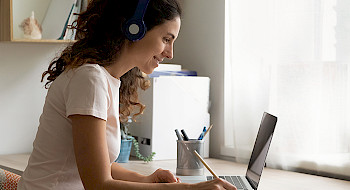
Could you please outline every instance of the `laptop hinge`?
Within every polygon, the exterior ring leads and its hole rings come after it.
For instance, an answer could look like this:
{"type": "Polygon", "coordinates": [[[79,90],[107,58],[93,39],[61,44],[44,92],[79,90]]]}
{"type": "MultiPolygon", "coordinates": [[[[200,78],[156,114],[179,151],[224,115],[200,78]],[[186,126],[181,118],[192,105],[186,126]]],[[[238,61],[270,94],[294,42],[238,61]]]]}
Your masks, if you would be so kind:
{"type": "Polygon", "coordinates": [[[251,187],[255,190],[257,190],[257,188],[253,181],[252,180],[251,181],[249,177],[245,176],[245,177],[249,183],[251,187]]]}

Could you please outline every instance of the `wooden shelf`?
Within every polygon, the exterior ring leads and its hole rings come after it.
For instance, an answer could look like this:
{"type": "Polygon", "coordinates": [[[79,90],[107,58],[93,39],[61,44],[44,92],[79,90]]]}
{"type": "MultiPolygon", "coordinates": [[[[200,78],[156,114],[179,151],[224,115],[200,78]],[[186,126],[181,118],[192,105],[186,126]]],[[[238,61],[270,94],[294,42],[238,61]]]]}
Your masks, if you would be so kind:
{"type": "Polygon", "coordinates": [[[12,41],[13,37],[12,35],[13,33],[13,29],[12,25],[13,21],[12,12],[12,0],[0,0],[0,41],[12,41]]]}
{"type": "MultiPolygon", "coordinates": [[[[10,42],[31,43],[66,43],[75,42],[71,40],[64,40],[44,39],[39,40],[27,39],[22,39],[14,38],[13,31],[14,24],[13,23],[13,0],[0,0],[0,42],[10,42]]],[[[24,0],[22,1],[26,1],[28,0],[24,0]]]]}
{"type": "Polygon", "coordinates": [[[12,39],[11,42],[22,43],[66,43],[77,42],[74,40],[57,40],[43,39],[39,40],[31,39],[12,39]]]}

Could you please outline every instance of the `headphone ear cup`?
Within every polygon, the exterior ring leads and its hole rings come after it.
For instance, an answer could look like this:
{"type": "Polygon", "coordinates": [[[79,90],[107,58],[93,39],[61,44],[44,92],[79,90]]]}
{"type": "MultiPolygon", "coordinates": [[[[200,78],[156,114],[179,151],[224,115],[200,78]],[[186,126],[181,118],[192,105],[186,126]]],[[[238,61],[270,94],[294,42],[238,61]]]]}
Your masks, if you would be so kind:
{"type": "Polygon", "coordinates": [[[146,32],[146,27],[143,21],[138,19],[131,19],[127,21],[124,26],[124,32],[127,39],[131,41],[135,41],[139,40],[143,38],[146,32]]]}

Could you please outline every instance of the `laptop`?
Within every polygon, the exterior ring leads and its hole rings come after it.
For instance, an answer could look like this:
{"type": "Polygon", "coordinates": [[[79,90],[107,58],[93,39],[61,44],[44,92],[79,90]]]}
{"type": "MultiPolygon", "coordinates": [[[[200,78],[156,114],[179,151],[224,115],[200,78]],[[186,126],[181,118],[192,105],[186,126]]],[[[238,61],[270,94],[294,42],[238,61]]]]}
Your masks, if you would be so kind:
{"type": "MultiPolygon", "coordinates": [[[[272,138],[277,121],[277,117],[265,112],[263,115],[262,119],[253,150],[250,159],[247,170],[245,176],[218,176],[224,179],[231,183],[237,187],[237,189],[252,190],[257,190],[260,179],[265,163],[268,151],[272,138]]],[[[178,176],[183,183],[196,183],[213,179],[213,176],[206,176],[178,176]]]]}

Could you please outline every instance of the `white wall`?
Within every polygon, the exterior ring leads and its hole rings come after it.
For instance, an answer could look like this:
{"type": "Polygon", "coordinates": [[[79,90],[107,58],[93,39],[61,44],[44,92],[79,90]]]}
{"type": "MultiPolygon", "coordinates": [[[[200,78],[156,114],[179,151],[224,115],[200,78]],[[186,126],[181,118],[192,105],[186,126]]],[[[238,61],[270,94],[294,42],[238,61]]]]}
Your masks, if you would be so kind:
{"type": "MultiPolygon", "coordinates": [[[[56,44],[16,43],[0,43],[0,138],[2,143],[0,147],[0,154],[4,154],[28,152],[32,150],[32,143],[37,129],[39,117],[41,113],[46,91],[43,87],[43,83],[40,83],[41,75],[57,51],[62,49],[62,45],[56,44]]],[[[210,157],[220,157],[220,148],[224,135],[223,129],[224,125],[224,77],[224,0],[182,0],[184,10],[180,35],[175,43],[174,54],[174,58],[171,62],[182,64],[184,68],[198,71],[198,75],[207,76],[211,78],[210,94],[211,104],[210,112],[211,116],[211,123],[215,124],[210,136],[210,157]]]]}
{"type": "Polygon", "coordinates": [[[0,137],[1,141],[0,150],[0,154],[9,154],[29,152],[32,150],[32,143],[35,137],[39,121],[39,120],[47,90],[44,89],[44,83],[40,82],[42,72],[48,67],[49,63],[55,55],[57,51],[62,48],[62,44],[49,44],[27,43],[11,43],[1,42],[0,45],[0,137]]]}
{"type": "Polygon", "coordinates": [[[211,77],[210,94],[211,106],[210,110],[211,118],[211,122],[214,126],[210,135],[210,157],[220,157],[220,144],[222,144],[224,131],[224,63],[224,21],[225,0],[182,0],[183,10],[182,24],[179,36],[175,43],[174,52],[174,59],[169,62],[181,64],[185,69],[196,70],[199,75],[211,77]]]}

